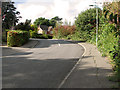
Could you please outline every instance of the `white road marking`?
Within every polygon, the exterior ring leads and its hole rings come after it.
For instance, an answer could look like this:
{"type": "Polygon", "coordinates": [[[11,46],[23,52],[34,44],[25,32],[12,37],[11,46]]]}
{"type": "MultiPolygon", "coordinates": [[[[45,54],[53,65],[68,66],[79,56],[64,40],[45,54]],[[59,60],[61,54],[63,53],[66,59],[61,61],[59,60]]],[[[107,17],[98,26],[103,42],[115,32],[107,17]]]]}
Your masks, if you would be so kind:
{"type": "Polygon", "coordinates": [[[57,44],[60,46],[60,43],[57,44]]]}
{"type": "Polygon", "coordinates": [[[79,59],[72,69],[71,70],[64,79],[60,84],[58,87],[58,90],[60,89],[69,77],[73,71],[74,71],[77,66],[81,61],[85,54],[86,50],[86,48],[84,47],[85,46],[79,43],[77,44],[81,46],[85,49],[83,50],[85,50],[81,58],[79,58],[79,59]]]}

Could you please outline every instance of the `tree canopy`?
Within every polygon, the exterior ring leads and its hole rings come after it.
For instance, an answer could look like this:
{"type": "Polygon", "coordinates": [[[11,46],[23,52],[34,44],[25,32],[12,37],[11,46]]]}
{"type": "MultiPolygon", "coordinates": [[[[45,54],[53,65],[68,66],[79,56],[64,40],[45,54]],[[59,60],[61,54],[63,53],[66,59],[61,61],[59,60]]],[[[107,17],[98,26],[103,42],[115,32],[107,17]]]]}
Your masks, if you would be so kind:
{"type": "MultiPolygon", "coordinates": [[[[75,24],[79,29],[80,30],[84,31],[88,31],[94,28],[96,24],[96,8],[91,9],[93,8],[91,8],[83,12],[81,12],[78,16],[77,18],[76,16],[75,24]]],[[[98,7],[98,9],[100,13],[100,9],[98,7]]]]}
{"type": "Polygon", "coordinates": [[[104,4],[104,8],[103,13],[104,11],[105,18],[108,18],[110,22],[111,21],[113,23],[114,23],[119,26],[120,22],[120,1],[118,2],[111,2],[107,3],[109,2],[105,3],[104,4]]]}
{"type": "MultiPolygon", "coordinates": [[[[92,32],[96,32],[93,30],[96,26],[96,8],[92,8],[88,9],[82,12],[77,16],[79,17],[76,17],[75,23],[77,30],[77,32],[79,32],[81,38],[86,39],[87,39],[91,37],[90,34],[92,32]]],[[[99,13],[101,10],[98,8],[99,13]]],[[[100,17],[100,12],[99,14],[100,17]]]]}
{"type": "Polygon", "coordinates": [[[18,15],[21,13],[18,11],[16,11],[16,7],[14,6],[14,2],[3,2],[2,5],[2,23],[3,29],[9,29],[13,26],[16,25],[16,24],[19,20],[20,17],[18,15]]]}
{"type": "Polygon", "coordinates": [[[38,28],[36,27],[35,26],[31,24],[31,20],[26,19],[26,21],[24,23],[22,22],[17,25],[16,25],[14,29],[17,30],[23,30],[27,31],[32,30],[36,30],[38,28]]]}
{"type": "Polygon", "coordinates": [[[61,17],[60,19],[57,15],[56,17],[54,17],[51,19],[50,20],[45,18],[41,17],[35,20],[34,23],[36,26],[43,25],[51,26],[55,27],[57,25],[55,24],[59,22],[63,19],[61,17]]]}
{"type": "Polygon", "coordinates": [[[39,18],[34,21],[35,26],[36,25],[37,26],[41,25],[45,25],[49,26],[50,25],[49,20],[42,17],[39,18]]]}

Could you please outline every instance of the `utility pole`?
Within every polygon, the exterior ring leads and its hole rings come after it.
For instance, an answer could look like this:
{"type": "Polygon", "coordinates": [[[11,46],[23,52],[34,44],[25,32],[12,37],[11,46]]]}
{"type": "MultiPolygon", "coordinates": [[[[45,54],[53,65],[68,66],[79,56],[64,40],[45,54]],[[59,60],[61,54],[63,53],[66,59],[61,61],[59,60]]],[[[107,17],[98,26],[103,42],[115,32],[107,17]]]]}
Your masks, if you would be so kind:
{"type": "Polygon", "coordinates": [[[88,5],[91,6],[95,6],[96,10],[96,47],[98,44],[98,8],[97,1],[95,1],[95,5],[88,5]]]}
{"type": "Polygon", "coordinates": [[[98,8],[96,4],[96,45],[97,47],[98,39],[98,8]]]}

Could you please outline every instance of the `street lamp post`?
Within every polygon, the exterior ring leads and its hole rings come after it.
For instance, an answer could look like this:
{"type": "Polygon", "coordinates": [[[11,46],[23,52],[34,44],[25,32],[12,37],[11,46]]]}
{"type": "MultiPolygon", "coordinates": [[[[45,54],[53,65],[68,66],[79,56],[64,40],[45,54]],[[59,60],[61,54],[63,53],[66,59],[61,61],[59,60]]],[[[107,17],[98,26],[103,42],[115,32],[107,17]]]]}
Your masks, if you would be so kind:
{"type": "Polygon", "coordinates": [[[96,45],[97,47],[98,37],[98,8],[96,6],[96,45]]]}
{"type": "Polygon", "coordinates": [[[98,37],[98,9],[97,5],[88,5],[91,6],[95,6],[96,10],[96,45],[97,47],[98,37]]]}

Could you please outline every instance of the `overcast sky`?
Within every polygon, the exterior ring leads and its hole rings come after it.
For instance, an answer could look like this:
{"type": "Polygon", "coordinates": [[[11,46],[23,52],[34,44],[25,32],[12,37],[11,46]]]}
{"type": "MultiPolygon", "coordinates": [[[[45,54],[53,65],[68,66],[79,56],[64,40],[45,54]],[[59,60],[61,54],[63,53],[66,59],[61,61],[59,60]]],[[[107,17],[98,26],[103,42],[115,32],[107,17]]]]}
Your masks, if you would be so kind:
{"type": "MultiPolygon", "coordinates": [[[[20,14],[22,17],[22,19],[20,19],[20,22],[24,22],[27,19],[31,19],[33,23],[35,20],[36,19],[40,17],[44,17],[48,19],[50,19],[56,16],[60,16],[58,17],[63,18],[63,23],[66,20],[71,22],[74,23],[75,17],[77,17],[80,12],[85,10],[91,7],[88,6],[95,3],[93,2],[96,1],[96,0],[11,0],[15,2],[18,12],[19,10],[21,14],[20,14]]],[[[97,0],[99,2],[100,1],[107,1],[105,0],[97,0]]],[[[110,0],[106,0],[108,1],[110,0]]]]}

